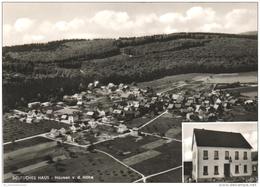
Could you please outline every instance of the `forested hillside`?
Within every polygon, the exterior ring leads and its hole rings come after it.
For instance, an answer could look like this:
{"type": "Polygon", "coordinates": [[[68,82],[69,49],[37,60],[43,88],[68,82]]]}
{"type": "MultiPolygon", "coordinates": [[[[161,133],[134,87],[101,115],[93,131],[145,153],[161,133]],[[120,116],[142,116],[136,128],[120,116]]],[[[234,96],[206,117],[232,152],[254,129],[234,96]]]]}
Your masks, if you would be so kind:
{"type": "Polygon", "coordinates": [[[16,46],[3,47],[3,98],[4,110],[23,105],[30,101],[37,101],[56,100],[63,95],[72,93],[84,89],[92,80],[99,80],[104,83],[112,82],[117,83],[122,82],[127,83],[144,81],[148,81],[170,75],[195,72],[210,73],[237,72],[257,70],[257,35],[242,35],[207,33],[176,33],[174,34],[139,37],[112,39],[78,40],[70,40],[56,41],[43,44],[32,44],[16,46]]]}

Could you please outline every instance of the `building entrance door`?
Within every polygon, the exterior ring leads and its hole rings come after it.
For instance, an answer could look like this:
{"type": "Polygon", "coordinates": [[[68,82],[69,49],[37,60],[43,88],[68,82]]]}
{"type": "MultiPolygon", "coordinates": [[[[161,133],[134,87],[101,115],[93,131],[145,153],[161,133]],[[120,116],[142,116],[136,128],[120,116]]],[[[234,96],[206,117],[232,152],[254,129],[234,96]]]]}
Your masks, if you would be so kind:
{"type": "Polygon", "coordinates": [[[226,177],[230,177],[230,164],[224,164],[224,176],[226,177]]]}

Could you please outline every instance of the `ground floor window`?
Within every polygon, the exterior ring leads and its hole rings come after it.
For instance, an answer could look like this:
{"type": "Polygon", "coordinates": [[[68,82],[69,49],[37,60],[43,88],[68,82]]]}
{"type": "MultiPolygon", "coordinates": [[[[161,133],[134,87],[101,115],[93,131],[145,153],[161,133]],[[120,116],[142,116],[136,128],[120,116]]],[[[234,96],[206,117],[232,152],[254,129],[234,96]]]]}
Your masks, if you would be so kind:
{"type": "Polygon", "coordinates": [[[214,175],[218,175],[219,173],[219,167],[218,166],[214,166],[214,175]]]}
{"type": "Polygon", "coordinates": [[[239,165],[236,165],[235,168],[235,173],[238,174],[239,172],[239,165]]]}
{"type": "Polygon", "coordinates": [[[244,165],[244,173],[247,173],[247,165],[244,165]]]}
{"type": "Polygon", "coordinates": [[[208,166],[204,166],[203,169],[203,175],[208,175],[208,166]]]}

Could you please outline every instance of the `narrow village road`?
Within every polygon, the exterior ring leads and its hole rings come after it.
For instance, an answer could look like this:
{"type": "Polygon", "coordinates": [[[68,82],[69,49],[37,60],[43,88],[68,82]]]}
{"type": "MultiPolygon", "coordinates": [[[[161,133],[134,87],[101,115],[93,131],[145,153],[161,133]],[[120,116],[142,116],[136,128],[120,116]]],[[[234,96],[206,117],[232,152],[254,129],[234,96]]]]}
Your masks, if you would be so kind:
{"type": "Polygon", "coordinates": [[[182,165],[175,167],[170,169],[159,172],[151,175],[146,176],[133,182],[134,183],[136,183],[142,181],[146,182],[147,179],[152,177],[166,173],[172,171],[176,170],[183,167],[182,166],[182,165]]]}
{"type": "MultiPolygon", "coordinates": [[[[131,134],[129,133],[124,133],[126,134],[121,134],[117,136],[115,136],[111,138],[103,140],[98,141],[93,143],[93,145],[94,145],[108,141],[110,141],[116,138],[123,137],[131,134]]],[[[65,141],[66,142],[61,142],[65,144],[81,147],[84,148],[86,148],[92,144],[81,145],[76,143],[73,143],[65,141]]],[[[42,137],[44,137],[50,139],[54,141],[59,141],[58,139],[50,137],[45,134],[46,135],[42,135],[42,137]]]]}
{"type": "Polygon", "coordinates": [[[144,124],[137,129],[139,130],[148,125],[152,122],[159,118],[160,117],[168,112],[168,110],[165,111],[156,117],[144,124]]]}
{"type": "Polygon", "coordinates": [[[127,165],[121,161],[110,154],[98,149],[95,149],[96,151],[104,154],[110,157],[119,163],[131,170],[134,171],[134,172],[139,174],[139,176],[140,174],[142,178],[137,180],[140,180],[145,178],[145,175],[141,173],[133,168],[127,165]]]}
{"type": "Polygon", "coordinates": [[[164,136],[162,136],[150,133],[144,132],[142,132],[143,134],[152,136],[165,139],[170,140],[177,141],[178,142],[182,142],[182,140],[177,139],[164,136]]]}
{"type": "MultiPolygon", "coordinates": [[[[37,137],[43,136],[47,134],[48,133],[43,133],[39,134],[27,137],[20,139],[14,141],[17,142],[30,139],[37,137]]],[[[14,142],[11,141],[3,143],[3,145],[5,145],[13,143],[14,142]]]]}
{"type": "Polygon", "coordinates": [[[183,87],[184,86],[189,84],[184,83],[183,84],[176,86],[172,88],[170,88],[161,92],[158,93],[160,94],[173,90],[177,88],[183,87]]]}
{"type": "Polygon", "coordinates": [[[202,78],[200,79],[194,80],[188,83],[184,83],[179,85],[172,88],[170,88],[161,92],[158,93],[161,94],[175,89],[178,88],[191,84],[197,81],[204,81],[204,79],[202,78]]]}

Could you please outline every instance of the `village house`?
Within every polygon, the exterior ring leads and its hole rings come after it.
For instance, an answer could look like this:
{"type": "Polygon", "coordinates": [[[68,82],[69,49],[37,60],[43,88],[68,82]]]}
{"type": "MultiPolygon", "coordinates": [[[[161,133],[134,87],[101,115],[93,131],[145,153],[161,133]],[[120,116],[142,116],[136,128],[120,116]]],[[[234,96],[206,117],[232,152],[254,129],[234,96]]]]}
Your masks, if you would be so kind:
{"type": "Polygon", "coordinates": [[[42,107],[48,107],[52,105],[52,103],[50,102],[44,102],[39,105],[42,107]]]}
{"type": "Polygon", "coordinates": [[[47,135],[52,138],[55,138],[60,134],[58,130],[56,129],[51,129],[51,130],[47,135]]]}
{"type": "Polygon", "coordinates": [[[65,108],[58,110],[53,113],[57,116],[59,117],[57,118],[61,120],[61,122],[69,124],[73,124],[75,122],[79,120],[78,113],[79,115],[80,111],[76,109],[68,108],[65,108]]]}
{"type": "Polygon", "coordinates": [[[118,127],[117,132],[119,133],[123,133],[127,131],[128,129],[126,125],[122,124],[121,123],[118,127]]]}
{"type": "Polygon", "coordinates": [[[33,103],[28,103],[28,108],[32,109],[30,108],[36,108],[40,106],[42,104],[39,102],[31,102],[33,103]]]}
{"type": "Polygon", "coordinates": [[[46,112],[46,116],[50,118],[52,116],[53,112],[53,110],[47,110],[46,112]]]}
{"type": "Polygon", "coordinates": [[[220,179],[224,178],[229,179],[229,178],[251,176],[252,174],[251,146],[243,136],[241,133],[237,133],[220,131],[216,131],[201,129],[194,129],[193,133],[192,144],[192,178],[198,182],[209,181],[213,179],[220,179]]]}

